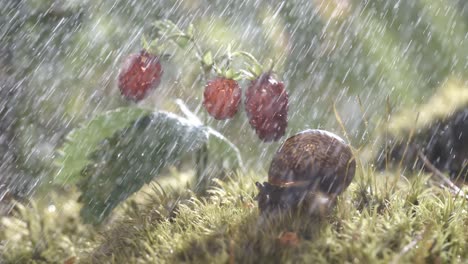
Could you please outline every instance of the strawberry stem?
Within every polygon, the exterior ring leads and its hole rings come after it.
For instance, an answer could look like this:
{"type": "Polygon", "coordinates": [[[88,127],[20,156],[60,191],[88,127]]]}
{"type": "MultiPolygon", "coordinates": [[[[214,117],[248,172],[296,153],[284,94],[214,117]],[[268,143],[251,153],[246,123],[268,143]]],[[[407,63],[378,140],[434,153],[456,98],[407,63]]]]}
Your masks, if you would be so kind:
{"type": "Polygon", "coordinates": [[[261,68],[262,66],[256,58],[251,54],[247,52],[243,51],[237,51],[232,53],[231,52],[231,57],[240,57],[238,56],[244,57],[248,59],[252,62],[257,66],[261,68]]]}

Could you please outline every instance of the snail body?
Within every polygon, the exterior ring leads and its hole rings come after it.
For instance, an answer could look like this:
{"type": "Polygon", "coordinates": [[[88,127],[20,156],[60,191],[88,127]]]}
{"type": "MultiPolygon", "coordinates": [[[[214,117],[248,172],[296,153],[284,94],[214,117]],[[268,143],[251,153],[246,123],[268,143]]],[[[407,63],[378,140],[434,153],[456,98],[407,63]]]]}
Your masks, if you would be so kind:
{"type": "Polygon", "coordinates": [[[259,193],[257,197],[260,210],[265,211],[275,208],[285,208],[298,209],[305,206],[311,208],[320,205],[320,201],[331,200],[345,190],[349,185],[354,177],[356,165],[351,149],[344,140],[332,133],[327,131],[314,129],[301,132],[287,139],[278,150],[271,163],[268,174],[268,182],[260,183],[256,183],[259,193]]]}

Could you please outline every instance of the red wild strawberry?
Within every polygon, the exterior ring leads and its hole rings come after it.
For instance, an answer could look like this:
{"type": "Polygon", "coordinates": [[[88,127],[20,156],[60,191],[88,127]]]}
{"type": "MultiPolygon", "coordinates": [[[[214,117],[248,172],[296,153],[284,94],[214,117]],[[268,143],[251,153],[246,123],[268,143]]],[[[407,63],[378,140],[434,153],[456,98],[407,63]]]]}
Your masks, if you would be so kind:
{"type": "Polygon", "coordinates": [[[163,71],[159,58],[157,56],[150,54],[143,49],[139,54],[132,54],[127,57],[118,76],[118,86],[122,95],[127,99],[137,102],[145,98],[151,88],[155,88],[160,82],[163,71]]]}
{"type": "Polygon", "coordinates": [[[266,142],[271,141],[276,141],[284,135],[287,125],[288,100],[288,96],[283,83],[277,80],[269,73],[264,73],[251,83],[246,92],[245,106],[250,125],[256,130],[256,132],[260,139],[266,142]]]}
{"type": "Polygon", "coordinates": [[[223,120],[231,118],[237,113],[238,109],[241,99],[241,90],[238,84],[235,80],[222,77],[218,77],[214,79],[207,82],[204,92],[204,97],[203,104],[208,113],[213,117],[218,120],[223,120]]]}

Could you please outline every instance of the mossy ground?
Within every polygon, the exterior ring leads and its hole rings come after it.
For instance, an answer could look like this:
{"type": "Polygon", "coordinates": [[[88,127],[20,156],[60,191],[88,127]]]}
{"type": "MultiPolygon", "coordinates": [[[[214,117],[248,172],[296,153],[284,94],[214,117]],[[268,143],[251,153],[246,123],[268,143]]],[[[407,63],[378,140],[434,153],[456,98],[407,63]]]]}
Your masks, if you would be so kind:
{"type": "Polygon", "coordinates": [[[265,178],[257,173],[235,174],[225,180],[214,180],[213,186],[202,196],[187,190],[182,182],[187,181],[186,174],[175,174],[165,180],[147,187],[119,208],[108,222],[97,228],[81,224],[78,218],[79,205],[75,202],[76,194],[54,192],[48,195],[47,202],[35,200],[27,206],[19,205],[13,215],[2,218],[0,231],[2,263],[220,263],[260,263],[264,262],[283,263],[432,263],[466,262],[468,258],[468,241],[466,200],[460,196],[456,196],[432,183],[430,176],[421,174],[408,177],[396,172],[384,174],[369,169],[359,170],[351,186],[339,199],[336,206],[329,215],[323,217],[287,214],[264,217],[260,216],[254,198],[257,192],[254,183],[265,178]],[[293,232],[297,235],[289,244],[278,238],[286,232],[293,232]]]}

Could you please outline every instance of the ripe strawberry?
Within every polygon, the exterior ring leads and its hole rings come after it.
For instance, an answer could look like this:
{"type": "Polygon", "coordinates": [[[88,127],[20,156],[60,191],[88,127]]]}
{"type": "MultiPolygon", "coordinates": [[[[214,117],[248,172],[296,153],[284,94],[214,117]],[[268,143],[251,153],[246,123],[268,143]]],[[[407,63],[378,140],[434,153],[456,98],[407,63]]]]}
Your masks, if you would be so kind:
{"type": "Polygon", "coordinates": [[[231,118],[237,113],[238,109],[241,99],[241,90],[237,82],[237,81],[223,77],[218,77],[214,79],[209,81],[205,87],[203,104],[208,113],[213,117],[218,120],[222,120],[231,118]]]}
{"type": "Polygon", "coordinates": [[[127,99],[137,102],[145,98],[150,89],[155,88],[160,82],[163,71],[159,58],[157,56],[150,54],[143,49],[139,54],[132,54],[127,57],[118,76],[118,86],[122,95],[127,99]]]}
{"type": "Polygon", "coordinates": [[[277,80],[269,73],[264,73],[251,83],[246,92],[245,106],[250,125],[256,130],[256,132],[260,139],[266,142],[271,141],[276,141],[284,135],[287,125],[288,100],[288,96],[283,83],[277,80]]]}

